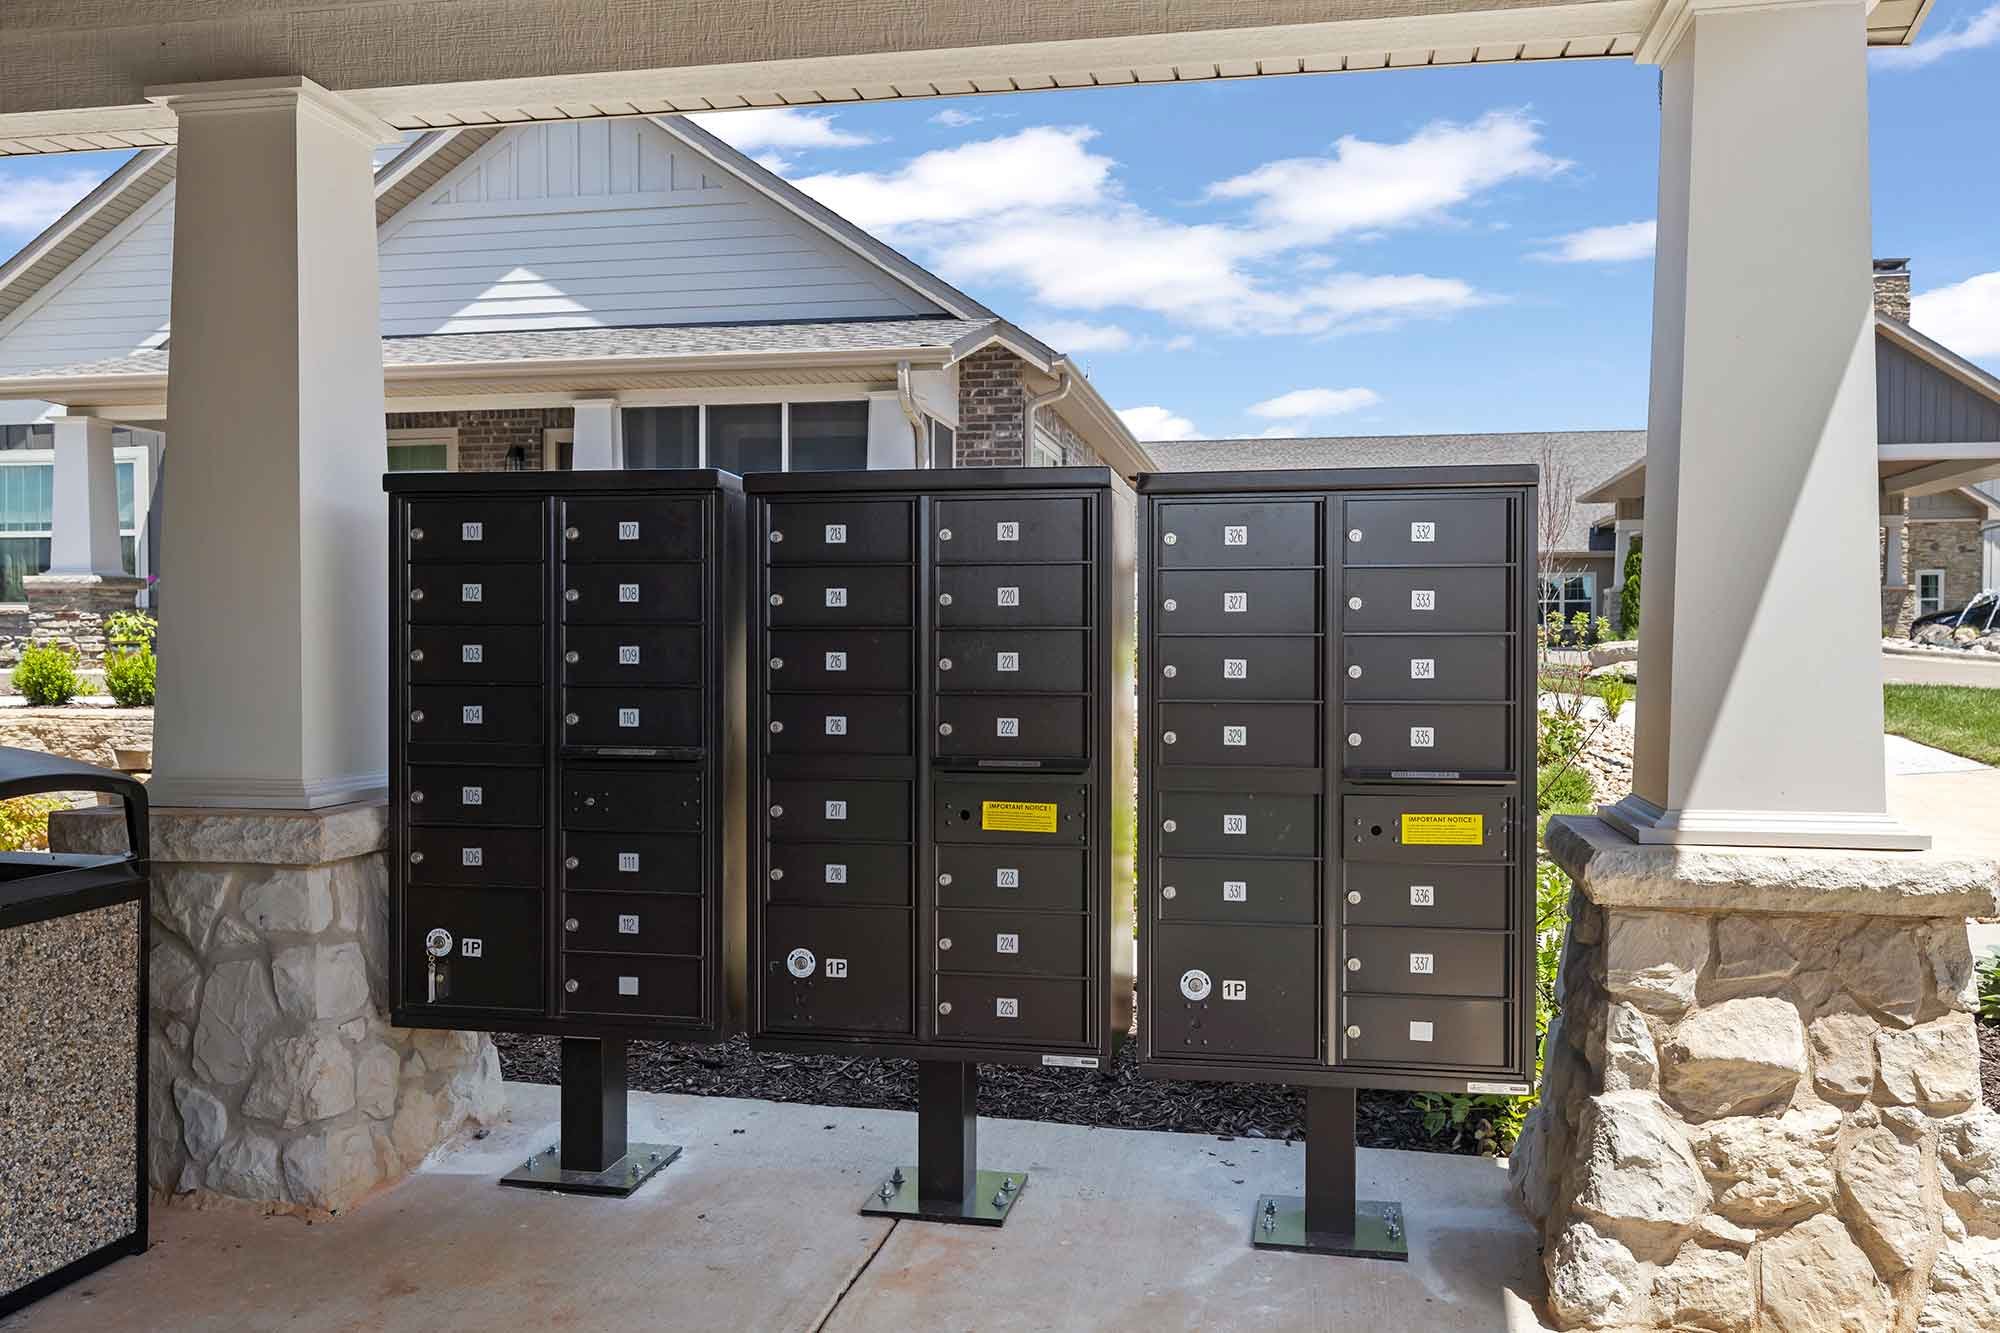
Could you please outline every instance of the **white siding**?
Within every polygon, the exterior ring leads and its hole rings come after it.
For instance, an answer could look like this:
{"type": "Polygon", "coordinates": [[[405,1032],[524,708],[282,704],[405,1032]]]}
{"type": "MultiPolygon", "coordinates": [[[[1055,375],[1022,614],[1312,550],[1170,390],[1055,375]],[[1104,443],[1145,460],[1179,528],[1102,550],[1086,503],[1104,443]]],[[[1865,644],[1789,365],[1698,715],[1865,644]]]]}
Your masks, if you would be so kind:
{"type": "Polygon", "coordinates": [[[938,313],[938,308],[776,205],[746,189],[646,121],[555,122],[519,127],[498,136],[387,226],[381,254],[384,333],[400,335],[527,329],[902,316],[938,313]]]}
{"type": "Polygon", "coordinates": [[[40,295],[0,322],[0,373],[13,373],[124,356],[159,344],[165,337],[169,313],[174,186],[170,184],[40,295]]]}

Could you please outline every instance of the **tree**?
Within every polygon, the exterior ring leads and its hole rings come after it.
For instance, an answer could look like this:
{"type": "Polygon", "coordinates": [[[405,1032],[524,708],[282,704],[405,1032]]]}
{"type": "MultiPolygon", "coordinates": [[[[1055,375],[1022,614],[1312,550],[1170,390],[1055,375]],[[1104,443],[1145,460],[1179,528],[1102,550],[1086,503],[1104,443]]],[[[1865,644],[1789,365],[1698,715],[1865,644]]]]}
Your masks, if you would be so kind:
{"type": "MultiPolygon", "coordinates": [[[[1571,459],[1557,448],[1553,440],[1544,438],[1537,448],[1536,460],[1540,473],[1537,522],[1538,572],[1542,588],[1560,589],[1569,570],[1555,553],[1563,548],[1568,537],[1581,487],[1571,459]]],[[[1549,645],[1553,646],[1561,641],[1564,629],[1558,596],[1553,622],[1549,626],[1549,645]]]]}
{"type": "Polygon", "coordinates": [[[1636,635],[1639,623],[1641,592],[1641,536],[1635,535],[1631,540],[1622,572],[1622,582],[1620,594],[1620,616],[1621,632],[1629,638],[1636,635]]]}

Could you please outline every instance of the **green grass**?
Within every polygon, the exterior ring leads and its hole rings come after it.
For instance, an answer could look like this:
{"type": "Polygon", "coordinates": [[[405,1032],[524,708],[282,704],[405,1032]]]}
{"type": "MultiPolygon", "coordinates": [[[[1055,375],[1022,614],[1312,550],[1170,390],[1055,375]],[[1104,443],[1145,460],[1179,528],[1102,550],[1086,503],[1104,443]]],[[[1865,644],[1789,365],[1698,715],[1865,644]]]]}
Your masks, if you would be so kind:
{"type": "Polygon", "coordinates": [[[1884,687],[1885,731],[1990,765],[2000,765],[2000,689],[1965,686],[1890,684],[1884,687]]]}

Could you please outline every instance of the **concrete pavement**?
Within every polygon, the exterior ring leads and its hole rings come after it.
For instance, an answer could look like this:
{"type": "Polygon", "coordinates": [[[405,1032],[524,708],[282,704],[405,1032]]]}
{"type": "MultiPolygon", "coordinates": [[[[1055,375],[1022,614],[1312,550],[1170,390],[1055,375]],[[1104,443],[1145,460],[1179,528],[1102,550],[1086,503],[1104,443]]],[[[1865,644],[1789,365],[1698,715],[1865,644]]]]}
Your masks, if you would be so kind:
{"type": "Polygon", "coordinates": [[[1535,1330],[1540,1277],[1533,1231],[1507,1207],[1503,1163],[1427,1154],[1363,1151],[1359,1166],[1363,1196],[1401,1199],[1409,1219],[1412,1262],[1401,1264],[1252,1251],[1247,1239],[1256,1196],[1300,1189],[1303,1149],[1278,1143],[983,1119],[981,1164],[1030,1171],[1029,1186],[1005,1228],[994,1230],[861,1218],[854,1209],[889,1166],[914,1158],[915,1116],[899,1113],[633,1093],[631,1137],[686,1144],[684,1156],[624,1202],[503,1189],[494,1180],[555,1136],[557,1088],[508,1084],[510,1119],[483,1141],[459,1141],[415,1175],[343,1217],[314,1224],[230,1210],[156,1209],[153,1247],[3,1322],[6,1333],[51,1333],[118,1328],[257,1330],[573,1328],[595,1330],[1096,1330],[1405,1328],[1444,1333],[1535,1330]]]}
{"type": "Polygon", "coordinates": [[[1885,683],[1926,684],[1948,684],[2000,688],[2000,657],[1993,656],[1899,653],[1884,652],[1882,656],[1885,683]]]}

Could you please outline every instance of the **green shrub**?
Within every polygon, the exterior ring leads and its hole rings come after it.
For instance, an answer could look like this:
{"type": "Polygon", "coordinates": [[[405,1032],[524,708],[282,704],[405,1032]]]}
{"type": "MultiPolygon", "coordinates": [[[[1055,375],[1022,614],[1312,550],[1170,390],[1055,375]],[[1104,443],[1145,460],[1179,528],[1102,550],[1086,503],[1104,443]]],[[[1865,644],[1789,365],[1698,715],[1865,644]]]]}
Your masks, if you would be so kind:
{"type": "Polygon", "coordinates": [[[1572,764],[1560,764],[1539,770],[1537,789],[1538,808],[1544,812],[1559,807],[1591,806],[1595,798],[1594,788],[1587,772],[1572,764]]]}
{"type": "Polygon", "coordinates": [[[1571,760],[1580,752],[1586,736],[1584,720],[1573,710],[1565,708],[1538,714],[1537,763],[1539,768],[1558,765],[1571,760]]]}
{"type": "Polygon", "coordinates": [[[0,853],[47,849],[47,817],[52,812],[65,807],[65,801],[51,796],[35,795],[0,801],[0,853]]]}
{"type": "Polygon", "coordinates": [[[154,705],[156,694],[157,663],[153,649],[143,646],[132,650],[108,654],[105,660],[104,676],[106,689],[120,707],[141,707],[154,705]]]}
{"type": "Polygon", "coordinates": [[[105,620],[105,634],[107,643],[115,647],[126,648],[144,647],[150,650],[155,646],[158,630],[158,620],[144,612],[136,610],[125,610],[113,614],[105,620]]]}
{"type": "Polygon", "coordinates": [[[83,682],[78,672],[78,656],[74,651],[57,644],[40,644],[25,649],[13,674],[14,688],[32,704],[39,706],[66,704],[83,692],[83,682]]]}
{"type": "Polygon", "coordinates": [[[1642,560],[1640,539],[1636,536],[1631,543],[1624,564],[1620,594],[1620,620],[1622,633],[1628,638],[1635,637],[1638,631],[1640,613],[1642,560]]]}
{"type": "Polygon", "coordinates": [[[1985,1023],[2000,1025],[2000,954],[1981,960],[1978,971],[1979,1015],[1985,1023]]]}
{"type": "Polygon", "coordinates": [[[1580,647],[1587,646],[1591,640],[1591,617],[1587,612],[1577,611],[1571,615],[1569,625],[1569,639],[1573,646],[1580,647]]]}

